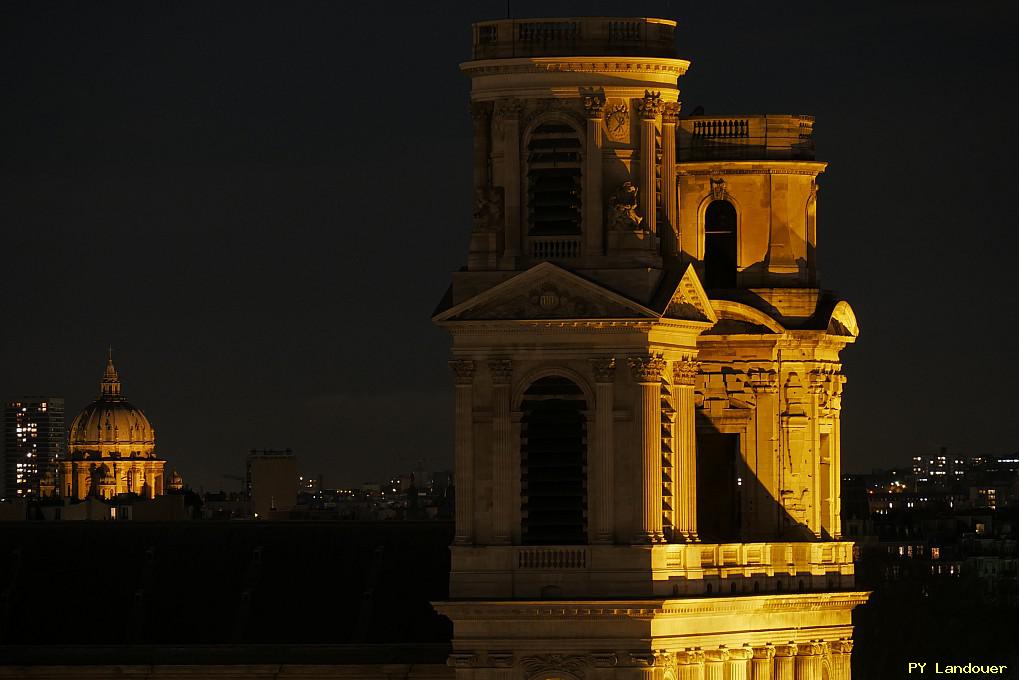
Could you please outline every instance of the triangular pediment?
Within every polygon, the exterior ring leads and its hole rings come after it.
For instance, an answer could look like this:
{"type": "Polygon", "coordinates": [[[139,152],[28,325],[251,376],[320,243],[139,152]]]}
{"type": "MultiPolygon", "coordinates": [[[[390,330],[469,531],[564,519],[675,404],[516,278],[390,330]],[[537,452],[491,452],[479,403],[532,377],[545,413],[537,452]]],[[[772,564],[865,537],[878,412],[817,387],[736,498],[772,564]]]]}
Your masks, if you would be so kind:
{"type": "Polygon", "coordinates": [[[566,319],[612,319],[631,318],[635,319],[658,318],[658,314],[641,304],[548,262],[543,262],[522,273],[487,290],[435,316],[435,322],[515,320],[566,319]]]}
{"type": "Polygon", "coordinates": [[[697,321],[716,322],[718,318],[704,289],[691,263],[686,269],[666,302],[662,315],[667,318],[697,321]]]}

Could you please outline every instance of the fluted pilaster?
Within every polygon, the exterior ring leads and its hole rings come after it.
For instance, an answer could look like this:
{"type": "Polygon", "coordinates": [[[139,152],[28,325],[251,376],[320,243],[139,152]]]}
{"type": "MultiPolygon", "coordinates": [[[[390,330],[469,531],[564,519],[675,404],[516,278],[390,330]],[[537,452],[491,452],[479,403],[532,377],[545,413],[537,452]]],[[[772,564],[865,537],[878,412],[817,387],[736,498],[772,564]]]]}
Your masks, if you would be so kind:
{"type": "Polygon", "coordinates": [[[661,419],[661,375],[667,362],[659,355],[629,356],[628,362],[634,380],[639,386],[638,403],[635,410],[638,448],[641,453],[640,488],[640,503],[634,539],[635,543],[658,543],[664,540],[662,518],[661,419]]]}
{"type": "Polygon", "coordinates": [[[595,498],[595,541],[599,543],[612,543],[614,539],[614,492],[615,482],[613,454],[614,422],[614,403],[615,357],[592,359],[591,363],[596,383],[596,402],[594,452],[595,483],[597,491],[595,498]]]}
{"type": "Polygon", "coordinates": [[[586,146],[584,160],[584,223],[586,238],[586,254],[594,256],[601,255],[604,251],[604,237],[602,186],[602,156],[603,136],[602,132],[605,102],[604,96],[589,96],[584,98],[584,105],[587,121],[586,146]]]}
{"type": "Polygon", "coordinates": [[[751,680],[773,680],[773,675],[774,659],[776,651],[771,644],[753,648],[753,654],[750,665],[751,669],[751,680]]]}
{"type": "Polygon", "coordinates": [[[493,494],[493,544],[510,544],[512,540],[512,493],[513,457],[511,447],[511,425],[510,394],[512,374],[512,360],[502,358],[490,360],[488,364],[492,382],[492,406],[493,440],[492,444],[493,494]]]}
{"type": "Polygon", "coordinates": [[[795,662],[797,651],[797,645],[792,642],[782,645],[777,645],[775,649],[774,672],[774,676],[775,680],[795,680],[795,662]]]}
{"type": "Polygon", "coordinates": [[[639,199],[645,226],[650,233],[657,233],[656,209],[657,205],[656,138],[656,121],[662,110],[663,104],[660,92],[645,91],[645,96],[637,103],[641,121],[640,158],[640,186],[639,199]]]}
{"type": "Polygon", "coordinates": [[[662,160],[661,183],[662,205],[665,221],[669,228],[668,233],[659,235],[664,239],[668,237],[668,254],[679,252],[678,241],[678,202],[676,182],[676,125],[680,107],[679,102],[668,102],[663,105],[662,116],[662,160]]]}
{"type": "Polygon", "coordinates": [[[695,385],[699,369],[699,363],[690,359],[673,362],[673,382],[676,398],[676,422],[675,435],[677,500],[675,532],[688,542],[698,542],[697,521],[696,455],[696,430],[695,385]]]}
{"type": "Polygon", "coordinates": [[[448,362],[454,374],[455,390],[455,431],[454,456],[456,500],[455,515],[455,532],[454,543],[458,545],[471,545],[474,539],[474,486],[473,443],[473,384],[475,369],[475,361],[466,359],[459,359],[448,362]]]}

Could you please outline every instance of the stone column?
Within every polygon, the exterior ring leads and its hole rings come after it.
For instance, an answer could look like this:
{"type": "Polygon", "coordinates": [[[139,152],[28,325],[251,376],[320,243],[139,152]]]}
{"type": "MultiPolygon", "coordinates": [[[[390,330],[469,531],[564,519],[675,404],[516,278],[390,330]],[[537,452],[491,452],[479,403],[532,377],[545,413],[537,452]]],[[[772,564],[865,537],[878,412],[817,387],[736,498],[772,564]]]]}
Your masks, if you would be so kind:
{"type": "Polygon", "coordinates": [[[831,680],[851,680],[851,654],[853,646],[853,640],[849,639],[844,639],[833,641],[829,643],[831,653],[832,667],[832,676],[831,680]]]}
{"type": "Polygon", "coordinates": [[[669,228],[666,233],[660,235],[663,239],[668,238],[667,242],[663,240],[663,245],[667,243],[667,247],[663,248],[664,252],[671,255],[679,252],[678,231],[679,226],[678,209],[678,200],[676,182],[676,144],[675,131],[680,108],[679,102],[668,102],[663,105],[662,118],[662,160],[661,183],[662,205],[665,221],[669,228]]]}
{"type": "Polygon", "coordinates": [[[512,97],[498,100],[495,110],[495,114],[501,124],[504,166],[504,186],[505,244],[504,255],[508,264],[513,265],[521,254],[522,235],[521,212],[521,177],[519,117],[523,109],[523,102],[512,97]]]}
{"type": "Polygon", "coordinates": [[[748,646],[728,650],[729,654],[729,659],[726,664],[726,669],[728,673],[725,680],[749,680],[750,677],[749,668],[750,661],[753,655],[753,650],[748,646]]]}
{"type": "Polygon", "coordinates": [[[726,664],[729,659],[729,650],[723,648],[708,650],[704,651],[705,667],[704,680],[728,680],[726,673],[726,664]]]}
{"type": "Polygon", "coordinates": [[[604,95],[585,96],[583,101],[587,120],[586,145],[584,160],[584,190],[583,194],[584,216],[584,232],[586,239],[586,255],[597,256],[604,254],[603,198],[602,193],[602,153],[603,139],[602,132],[605,102],[604,95]]]}
{"type": "Polygon", "coordinates": [[[473,135],[473,178],[472,185],[475,190],[483,189],[490,184],[489,160],[491,152],[491,126],[492,102],[471,102],[470,111],[472,119],[473,135]]]}
{"type": "Polygon", "coordinates": [[[473,545],[474,533],[473,521],[474,517],[473,412],[473,382],[475,370],[475,361],[467,359],[459,359],[448,362],[454,373],[455,391],[455,440],[454,444],[455,488],[455,545],[473,545]]]}
{"type": "Polygon", "coordinates": [[[753,648],[753,656],[751,662],[751,680],[773,680],[773,660],[775,656],[775,648],[769,644],[767,645],[753,648]]]}
{"type": "Polygon", "coordinates": [[[663,659],[660,655],[650,652],[632,652],[628,654],[632,670],[628,673],[615,673],[613,677],[622,677],[631,678],[634,680],[663,680],[663,659]]]}
{"type": "Polygon", "coordinates": [[[634,543],[659,543],[664,540],[662,518],[661,422],[661,374],[667,362],[659,355],[629,356],[628,361],[634,380],[638,385],[639,393],[634,411],[637,428],[636,437],[640,460],[640,501],[634,543]]]}
{"type": "Polygon", "coordinates": [[[699,541],[697,530],[696,448],[695,384],[699,369],[699,363],[691,359],[684,359],[673,363],[673,380],[676,396],[676,416],[675,439],[676,462],[675,466],[676,504],[676,533],[689,542],[699,541]]]}
{"type": "Polygon", "coordinates": [[[663,105],[660,92],[651,92],[646,90],[644,96],[638,103],[638,109],[641,117],[640,160],[640,187],[639,200],[645,227],[649,233],[657,234],[656,208],[657,204],[656,143],[656,121],[662,109],[663,105]]]}
{"type": "Polygon", "coordinates": [[[813,642],[799,645],[795,662],[795,680],[821,680],[821,671],[822,657],[824,649],[823,644],[819,642],[813,642]]]}
{"type": "Polygon", "coordinates": [[[774,672],[774,680],[795,680],[795,660],[797,652],[797,645],[792,642],[787,643],[789,644],[777,645],[775,649],[774,672]]]}
{"type": "Polygon", "coordinates": [[[510,397],[512,370],[512,361],[508,359],[493,359],[488,362],[493,387],[492,396],[492,412],[493,434],[492,450],[493,490],[493,544],[512,544],[512,452],[510,397]]]}
{"type": "Polygon", "coordinates": [[[676,653],[676,672],[677,680],[706,680],[706,674],[705,653],[699,650],[687,650],[676,653]]]}
{"type": "Polygon", "coordinates": [[[590,359],[596,383],[594,458],[592,469],[594,473],[595,526],[594,539],[597,543],[614,543],[614,497],[613,490],[615,485],[614,466],[614,399],[615,357],[590,359]]]}

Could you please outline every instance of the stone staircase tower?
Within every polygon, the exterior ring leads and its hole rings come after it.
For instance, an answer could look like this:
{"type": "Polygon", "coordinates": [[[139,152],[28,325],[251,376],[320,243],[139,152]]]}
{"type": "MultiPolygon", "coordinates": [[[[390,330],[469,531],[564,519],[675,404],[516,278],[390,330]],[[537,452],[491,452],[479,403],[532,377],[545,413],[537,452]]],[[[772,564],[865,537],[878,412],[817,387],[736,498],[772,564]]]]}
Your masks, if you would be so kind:
{"type": "Polygon", "coordinates": [[[816,259],[816,178],[826,165],[813,159],[812,117],[787,115],[685,116],[681,112],[677,82],[690,63],[675,56],[675,22],[666,19],[593,17],[482,22],[474,25],[473,58],[460,67],[471,79],[474,202],[469,254],[433,319],[453,336],[456,511],[450,601],[435,605],[455,623],[452,664],[461,680],[568,678],[848,680],[853,611],[868,595],[854,590],[852,544],[839,539],[841,350],[858,336],[856,319],[849,305],[819,287],[816,259]]]}

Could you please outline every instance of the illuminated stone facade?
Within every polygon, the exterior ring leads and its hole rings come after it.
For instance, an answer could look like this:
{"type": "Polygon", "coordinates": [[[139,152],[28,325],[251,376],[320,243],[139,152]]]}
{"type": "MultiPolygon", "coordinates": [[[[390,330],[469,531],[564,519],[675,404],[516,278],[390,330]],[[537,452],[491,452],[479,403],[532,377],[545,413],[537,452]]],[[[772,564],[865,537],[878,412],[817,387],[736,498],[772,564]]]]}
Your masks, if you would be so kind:
{"type": "Polygon", "coordinates": [[[145,414],[126,400],[121,393],[121,383],[110,353],[101,385],[101,396],[80,412],[71,423],[67,459],[60,463],[60,477],[57,485],[58,493],[72,499],[82,499],[92,496],[108,499],[122,493],[131,493],[150,498],[164,494],[164,473],[166,461],[157,458],[155,451],[155,433],[145,414]]]}
{"type": "Polygon", "coordinates": [[[681,116],[677,82],[690,63],[674,57],[674,22],[664,19],[498,20],[474,25],[474,58],[460,67],[472,79],[474,218],[466,269],[457,273],[434,321],[452,334],[455,393],[456,538],[452,549],[451,600],[435,606],[455,622],[452,664],[461,680],[490,678],[849,679],[853,608],[868,598],[854,588],[852,543],[842,541],[839,521],[841,350],[859,334],[852,308],[818,286],[816,251],[816,179],[826,165],[813,159],[812,119],[805,116],[681,116]]]}

